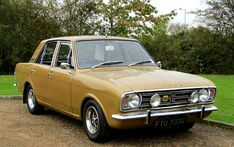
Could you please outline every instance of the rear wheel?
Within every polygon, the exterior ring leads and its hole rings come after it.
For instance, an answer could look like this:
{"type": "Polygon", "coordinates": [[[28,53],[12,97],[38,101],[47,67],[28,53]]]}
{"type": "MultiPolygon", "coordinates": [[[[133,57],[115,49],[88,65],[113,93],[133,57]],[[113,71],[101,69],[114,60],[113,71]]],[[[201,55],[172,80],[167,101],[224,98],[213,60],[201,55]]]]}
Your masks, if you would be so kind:
{"type": "Polygon", "coordinates": [[[34,91],[31,86],[28,86],[26,96],[27,101],[27,105],[28,109],[31,114],[41,114],[43,112],[44,108],[43,106],[38,103],[35,95],[34,91]]]}
{"type": "Polygon", "coordinates": [[[100,107],[95,101],[91,100],[90,100],[85,104],[83,112],[83,118],[84,128],[88,137],[92,140],[96,142],[102,142],[106,140],[108,136],[109,132],[109,127],[107,123],[104,115],[100,107]]]}

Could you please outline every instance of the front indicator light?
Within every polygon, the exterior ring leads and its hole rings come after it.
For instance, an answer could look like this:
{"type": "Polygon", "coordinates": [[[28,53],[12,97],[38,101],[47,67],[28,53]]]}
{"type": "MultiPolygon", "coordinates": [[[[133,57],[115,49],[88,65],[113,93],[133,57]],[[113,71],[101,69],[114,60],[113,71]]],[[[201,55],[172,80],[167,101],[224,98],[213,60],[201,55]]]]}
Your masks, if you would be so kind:
{"type": "Polygon", "coordinates": [[[216,89],[209,89],[209,101],[213,101],[215,97],[216,93],[216,89]]]}

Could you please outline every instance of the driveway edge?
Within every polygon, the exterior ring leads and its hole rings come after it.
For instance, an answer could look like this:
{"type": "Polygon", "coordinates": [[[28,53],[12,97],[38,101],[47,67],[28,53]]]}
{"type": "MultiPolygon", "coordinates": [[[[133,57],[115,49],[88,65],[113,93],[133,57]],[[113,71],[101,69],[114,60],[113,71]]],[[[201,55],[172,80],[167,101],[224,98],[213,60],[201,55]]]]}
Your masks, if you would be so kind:
{"type": "Polygon", "coordinates": [[[24,98],[21,96],[0,96],[0,100],[22,100],[24,98]]]}
{"type": "Polygon", "coordinates": [[[232,124],[226,123],[219,121],[213,120],[205,119],[199,122],[210,126],[215,126],[226,129],[234,130],[234,125],[232,124]]]}

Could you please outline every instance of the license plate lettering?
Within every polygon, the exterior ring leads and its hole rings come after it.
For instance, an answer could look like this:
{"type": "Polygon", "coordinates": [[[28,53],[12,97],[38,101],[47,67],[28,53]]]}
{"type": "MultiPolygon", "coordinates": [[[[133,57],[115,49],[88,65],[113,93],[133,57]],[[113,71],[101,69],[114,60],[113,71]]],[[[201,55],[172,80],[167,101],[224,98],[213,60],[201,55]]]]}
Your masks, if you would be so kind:
{"type": "Polygon", "coordinates": [[[155,126],[165,127],[168,126],[169,121],[156,121],[155,126]]]}
{"type": "Polygon", "coordinates": [[[176,119],[164,120],[160,120],[155,122],[155,126],[156,128],[159,127],[169,127],[179,125],[184,124],[185,120],[181,118],[182,119],[176,119]]]}

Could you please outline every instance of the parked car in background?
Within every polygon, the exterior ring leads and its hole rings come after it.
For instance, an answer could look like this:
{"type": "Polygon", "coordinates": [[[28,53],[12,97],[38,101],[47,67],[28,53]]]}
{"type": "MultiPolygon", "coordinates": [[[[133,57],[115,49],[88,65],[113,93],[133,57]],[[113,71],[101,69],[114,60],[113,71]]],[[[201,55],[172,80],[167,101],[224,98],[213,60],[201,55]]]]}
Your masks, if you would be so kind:
{"type": "Polygon", "coordinates": [[[27,103],[29,112],[33,114],[41,114],[46,106],[64,114],[83,121],[85,130],[88,137],[92,140],[98,142],[105,140],[108,136],[110,128],[124,129],[150,127],[163,128],[176,128],[184,131],[189,129],[193,126],[195,122],[201,120],[209,115],[213,111],[218,109],[213,104],[216,93],[216,87],[212,82],[204,78],[194,75],[161,69],[160,62],[156,63],[142,45],[137,40],[128,38],[105,36],[75,36],[71,37],[62,37],[43,40],[39,45],[28,63],[18,63],[15,70],[16,81],[19,89],[23,94],[23,103],[27,103]]]}

